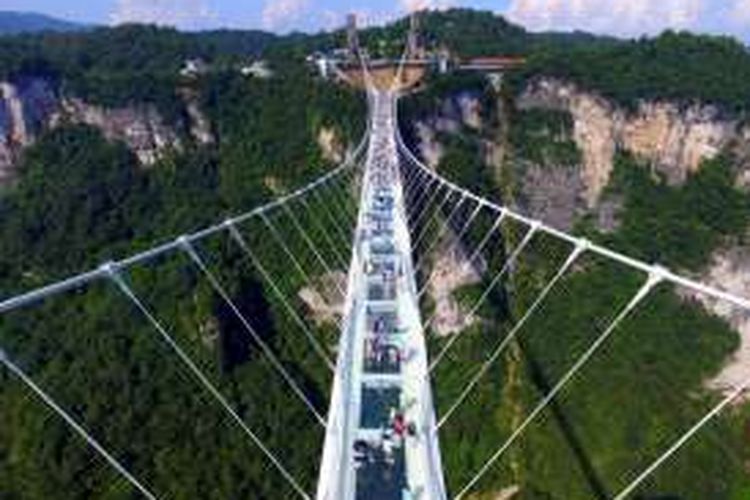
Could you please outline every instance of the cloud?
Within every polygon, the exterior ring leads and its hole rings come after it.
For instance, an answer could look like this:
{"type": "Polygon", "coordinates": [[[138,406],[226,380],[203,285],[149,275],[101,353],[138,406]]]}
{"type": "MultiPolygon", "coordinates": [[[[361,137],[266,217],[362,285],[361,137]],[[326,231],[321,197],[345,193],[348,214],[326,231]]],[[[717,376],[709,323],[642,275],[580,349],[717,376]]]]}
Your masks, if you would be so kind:
{"type": "Polygon", "coordinates": [[[110,15],[110,22],[115,25],[126,23],[138,23],[174,26],[185,29],[198,29],[217,20],[217,16],[209,4],[207,0],[117,0],[114,10],[110,15]]]}
{"type": "Polygon", "coordinates": [[[387,11],[377,11],[365,8],[363,9],[356,9],[351,12],[357,16],[357,23],[360,28],[366,28],[385,25],[395,21],[400,18],[399,12],[387,11]]]}
{"type": "Polygon", "coordinates": [[[533,30],[565,30],[580,29],[595,32],[627,36],[634,36],[657,33],[667,28],[680,29],[697,28],[707,13],[707,0],[523,0],[512,0],[505,14],[512,20],[522,24],[533,30]]]}
{"type": "Polygon", "coordinates": [[[344,25],[345,20],[344,16],[340,13],[334,10],[326,9],[320,14],[321,20],[321,28],[324,30],[334,30],[344,25]]]}
{"type": "Polygon", "coordinates": [[[456,2],[453,0],[400,0],[400,5],[403,11],[412,12],[424,10],[444,10],[454,6],[456,2]]]}
{"type": "Polygon", "coordinates": [[[310,0],[267,0],[262,12],[262,24],[265,29],[275,31],[288,29],[296,22],[301,20],[310,6],[310,0]]]}
{"type": "Polygon", "coordinates": [[[738,27],[750,29],[750,0],[735,0],[730,12],[730,17],[733,24],[738,27]]]}

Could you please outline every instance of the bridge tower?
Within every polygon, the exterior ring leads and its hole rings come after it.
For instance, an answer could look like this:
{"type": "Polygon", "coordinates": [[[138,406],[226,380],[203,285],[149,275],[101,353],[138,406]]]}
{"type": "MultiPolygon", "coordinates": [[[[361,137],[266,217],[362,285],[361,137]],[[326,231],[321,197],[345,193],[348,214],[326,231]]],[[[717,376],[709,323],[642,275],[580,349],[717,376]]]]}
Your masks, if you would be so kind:
{"type": "Polygon", "coordinates": [[[419,12],[413,12],[410,17],[410,26],[407,38],[407,59],[421,59],[424,55],[420,42],[419,29],[420,29],[419,12]]]}
{"type": "Polygon", "coordinates": [[[347,15],[347,45],[349,53],[349,57],[355,60],[358,56],[360,51],[357,22],[357,16],[354,12],[347,15]]]}

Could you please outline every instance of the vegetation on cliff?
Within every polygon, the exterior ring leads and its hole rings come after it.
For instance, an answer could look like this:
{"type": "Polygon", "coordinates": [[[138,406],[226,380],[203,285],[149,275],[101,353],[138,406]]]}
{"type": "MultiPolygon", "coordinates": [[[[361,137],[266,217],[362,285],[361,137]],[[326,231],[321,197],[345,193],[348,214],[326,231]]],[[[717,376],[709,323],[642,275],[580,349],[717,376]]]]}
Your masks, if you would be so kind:
{"type": "Polygon", "coordinates": [[[734,39],[714,36],[702,36],[685,33],[667,32],[653,39],[647,38],[615,44],[597,43],[567,47],[548,45],[530,53],[527,76],[542,74],[577,83],[586,89],[595,91],[625,106],[632,107],[641,99],[671,100],[686,104],[697,102],[713,104],[730,114],[744,114],[750,110],[750,90],[746,83],[750,77],[750,53],[742,43],[734,39]]]}
{"type": "MultiPolygon", "coordinates": [[[[688,104],[697,101],[714,104],[729,113],[744,113],[750,110],[750,91],[746,83],[750,78],[750,53],[744,44],[732,38],[667,31],[658,37],[626,40],[580,33],[530,33],[494,13],[464,9],[424,12],[420,18],[424,43],[431,51],[447,47],[455,57],[463,59],[480,56],[519,55],[528,59],[523,79],[541,75],[558,77],[579,84],[585,89],[598,92],[624,105],[632,106],[640,99],[668,99],[688,104]]],[[[405,20],[378,32],[380,40],[402,39],[407,25],[405,20]]]]}
{"type": "MultiPolygon", "coordinates": [[[[316,141],[320,126],[332,127],[345,143],[352,144],[364,133],[364,98],[351,91],[319,82],[302,66],[277,62],[272,79],[248,79],[231,70],[212,74],[195,83],[201,104],[218,136],[217,145],[200,148],[193,146],[144,170],[124,145],[107,141],[94,128],[66,126],[44,134],[24,155],[17,184],[6,189],[0,200],[0,292],[5,297],[133,253],[247,210],[307,182],[333,167],[322,156],[316,141]]],[[[98,438],[118,459],[157,494],[177,498],[288,498],[292,490],[237,425],[233,423],[132,305],[107,280],[1,317],[0,346],[98,438]]],[[[178,252],[123,272],[133,288],[197,364],[309,492],[314,488],[323,433],[239,322],[185,255],[178,252]]],[[[94,498],[137,498],[136,492],[7,371],[0,376],[0,479],[3,499],[94,498]]],[[[77,48],[55,48],[48,38],[17,40],[39,51],[38,60],[59,63],[63,81],[73,86],[78,69],[89,67],[77,76],[100,92],[115,92],[117,99],[147,100],[174,92],[173,78],[154,79],[155,93],[127,95],[104,82],[172,73],[183,54],[180,44],[212,45],[213,35],[185,35],[149,28],[129,27],[66,39],[77,48]]],[[[331,376],[273,291],[238,246],[224,234],[195,245],[257,332],[324,414],[331,376]]],[[[293,272],[269,229],[256,218],[239,227],[260,261],[299,312],[306,310],[296,294],[305,283],[293,272]]],[[[315,244],[325,249],[332,224],[319,199],[294,207],[315,244]]],[[[268,214],[297,256],[310,253],[282,211],[268,214]]],[[[333,326],[309,322],[314,334],[329,348],[335,341],[333,326]]],[[[316,261],[302,263],[314,278],[325,272],[316,261]]],[[[25,59],[1,46],[9,65],[25,59]]],[[[352,222],[353,213],[341,211],[335,217],[352,222]]],[[[220,55],[233,56],[225,47],[220,55]]]]}
{"type": "MultiPolygon", "coordinates": [[[[111,144],[89,127],[68,127],[46,134],[24,156],[21,179],[0,198],[0,286],[3,297],[147,247],[258,204],[329,169],[314,141],[320,125],[335,126],[350,145],[363,130],[364,103],[353,93],[317,82],[298,63],[309,50],[330,47],[342,34],[275,38],[260,33],[181,34],[171,30],[130,26],[88,33],[4,39],[0,49],[0,76],[43,75],[57,80],[63,89],[107,105],[149,101],[177,115],[178,70],[186,57],[203,57],[219,69],[194,84],[219,138],[215,148],[190,149],[144,171],[122,144],[111,144]],[[244,79],[231,66],[265,46],[277,74],[270,80],[244,79]]],[[[104,282],[1,318],[0,345],[157,492],[176,498],[285,498],[291,492],[267,462],[206,395],[126,300],[104,282]]],[[[480,484],[479,491],[490,494],[520,484],[522,499],[609,497],[713,403],[718,395],[704,384],[738,345],[737,335],[723,322],[666,287],[658,288],[586,369],[480,484]]],[[[705,100],[729,112],[744,112],[748,106],[748,53],[731,40],[670,33],[656,39],[626,42],[581,35],[529,34],[496,16],[463,10],[428,13],[422,23],[429,43],[469,56],[505,53],[528,55],[527,78],[545,74],[569,79],[627,105],[640,98],[705,100]]],[[[574,269],[525,328],[522,339],[485,376],[475,392],[440,435],[449,488],[455,492],[511,432],[641,284],[644,277],[588,256],[574,269]]],[[[176,254],[130,270],[125,276],[175,337],[309,491],[314,486],[323,432],[275,373],[253,341],[184,255],[176,254]]],[[[624,199],[620,229],[611,235],[590,235],[644,259],[680,268],[698,269],[722,239],[739,235],[750,213],[747,197],[736,190],[725,157],[709,163],[680,187],[669,187],[623,155],[612,190],[624,199]]],[[[12,376],[2,372],[0,392],[0,481],[3,498],[135,498],[135,493],[12,376]]],[[[445,411],[477,366],[523,313],[571,248],[540,236],[479,313],[483,320],[464,333],[435,376],[438,411],[445,411]]],[[[264,339],[320,408],[325,408],[330,379],[279,302],[238,248],[218,236],[197,246],[264,339]]],[[[743,499],[750,489],[744,467],[750,455],[743,432],[748,408],[738,406],[721,418],[642,489],[643,497],[743,499]]],[[[428,91],[404,103],[407,114],[429,112],[456,90],[476,92],[485,103],[487,129],[441,139],[447,149],[437,170],[478,193],[499,200],[506,191],[486,165],[484,145],[501,126],[491,88],[474,75],[429,81],[428,91]]],[[[578,153],[563,139],[571,127],[566,115],[523,113],[506,133],[511,156],[548,163],[575,164],[578,153]]],[[[290,271],[266,226],[255,219],[241,230],[296,307],[302,280],[290,271]]],[[[495,270],[524,228],[510,223],[487,247],[488,266],[495,270]]],[[[473,247],[495,220],[485,211],[465,239],[473,247]]],[[[363,40],[403,37],[405,20],[390,29],[366,31],[363,40]]],[[[328,235],[309,214],[301,221],[322,248],[328,235]]],[[[336,333],[331,326],[318,326],[314,334],[330,346],[336,333]]],[[[485,283],[458,291],[462,303],[471,303],[485,283]]],[[[307,254],[299,234],[288,241],[297,254],[307,254]]],[[[272,222],[289,229],[290,219],[275,212],[272,222]]],[[[396,54],[399,44],[385,40],[382,53],[396,54]]],[[[305,262],[318,276],[324,272],[316,262],[305,262]]],[[[432,348],[441,348],[446,339],[431,339],[432,348]]],[[[312,212],[325,219],[316,204],[312,212]]]]}
{"type": "Polygon", "coordinates": [[[197,34],[185,34],[172,29],[150,26],[126,25],[112,29],[104,28],[84,33],[49,33],[4,37],[0,46],[0,80],[12,79],[34,76],[47,78],[57,83],[62,92],[75,95],[96,104],[115,106],[146,102],[154,104],[173,121],[179,119],[180,101],[176,88],[185,81],[179,74],[187,59],[200,59],[217,67],[231,67],[260,55],[262,50],[275,39],[272,35],[261,32],[241,32],[221,31],[197,34]]]}
{"type": "MultiPolygon", "coordinates": [[[[705,385],[739,346],[739,335],[723,320],[717,318],[670,286],[658,287],[592,359],[586,367],[538,418],[477,486],[477,491],[490,497],[518,485],[520,498],[610,498],[714,404],[720,395],[705,385]]],[[[449,489],[457,491],[535,407],[643,283],[644,275],[587,255],[578,262],[521,330],[519,337],[491,367],[471,395],[441,431],[441,445],[449,489]]],[[[681,186],[671,186],[648,167],[621,153],[608,194],[622,200],[619,228],[606,236],[581,223],[588,236],[639,258],[685,272],[705,267],[713,250],[728,239],[743,236],[750,216],[750,196],[736,188],[731,156],[708,161],[681,186]]],[[[443,153],[437,170],[461,185],[512,204],[507,187],[496,182],[523,182],[519,179],[507,179],[519,160],[558,167],[581,162],[574,145],[559,152],[558,145],[570,140],[570,115],[544,111],[517,111],[510,107],[508,120],[488,121],[481,137],[507,137],[503,176],[487,175],[486,147],[474,131],[460,129],[454,134],[437,134],[443,153]]],[[[569,245],[546,236],[536,236],[515,267],[479,312],[484,321],[465,330],[434,376],[438,413],[446,411],[484,360],[521,317],[572,249],[569,245]]],[[[741,405],[725,413],[638,491],[644,497],[667,496],[678,498],[743,498],[750,486],[743,464],[750,452],[743,435],[748,405],[741,405]]],[[[427,123],[463,88],[445,83],[404,104],[405,125],[417,118],[427,123]]],[[[502,240],[485,255],[507,255],[527,229],[518,223],[505,223],[502,240]]],[[[458,290],[457,299],[471,306],[497,272],[502,261],[495,259],[481,284],[458,290]]],[[[464,239],[470,250],[478,243],[492,218],[488,214],[464,239]]],[[[450,339],[432,338],[431,352],[438,352],[450,339]]]]}

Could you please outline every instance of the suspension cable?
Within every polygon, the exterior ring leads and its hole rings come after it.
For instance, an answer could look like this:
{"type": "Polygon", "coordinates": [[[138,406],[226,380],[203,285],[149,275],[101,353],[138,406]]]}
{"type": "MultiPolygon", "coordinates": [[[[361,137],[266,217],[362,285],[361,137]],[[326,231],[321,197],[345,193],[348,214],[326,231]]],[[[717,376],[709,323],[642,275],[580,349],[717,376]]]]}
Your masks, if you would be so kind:
{"type": "Polygon", "coordinates": [[[511,341],[517,338],[519,332],[524,325],[542,304],[550,292],[583,252],[587,249],[588,243],[582,240],[582,243],[574,248],[560,267],[557,272],[540,293],[532,304],[521,318],[513,327],[509,333],[505,336],[494,351],[480,367],[460,395],[449,409],[439,421],[436,428],[440,429],[450,418],[461,405],[479,381],[504,351],[511,341]]]}
{"type": "MultiPolygon", "coordinates": [[[[422,189],[416,194],[414,199],[410,204],[412,208],[409,210],[407,215],[408,225],[411,232],[415,232],[418,229],[417,222],[425,208],[431,203],[440,190],[442,186],[434,177],[429,177],[429,179],[422,189]],[[438,182],[437,188],[431,189],[434,183],[438,182]]],[[[416,183],[414,188],[415,190],[417,185],[416,183]]]]}
{"type": "Polygon", "coordinates": [[[397,166],[397,170],[401,185],[405,192],[409,190],[413,184],[414,178],[419,176],[420,172],[419,169],[411,169],[407,170],[405,166],[401,164],[400,159],[400,155],[398,151],[396,151],[396,155],[399,160],[399,165],[397,166]]]}
{"type": "Polygon", "coordinates": [[[460,500],[476,483],[515,441],[567,384],[581,369],[611,335],[619,325],[664,278],[663,271],[658,268],[653,268],[645,282],[628,303],[620,312],[607,328],[590,346],[537,405],[521,424],[502,445],[484,464],[472,478],[459,492],[453,500],[460,500]]]}
{"type": "MultiPolygon", "coordinates": [[[[343,256],[339,253],[338,248],[339,245],[335,242],[327,229],[314,212],[311,206],[306,200],[302,199],[300,201],[310,215],[312,222],[319,232],[320,231],[336,261],[338,266],[346,267],[346,261],[343,256]]],[[[337,231],[335,231],[340,236],[342,235],[337,231]]]]}
{"type": "MultiPolygon", "coordinates": [[[[439,221],[443,210],[446,205],[449,205],[454,193],[449,188],[446,197],[442,199],[440,203],[436,206],[428,217],[422,229],[422,230],[412,242],[412,249],[416,252],[424,240],[431,231],[431,223],[434,221],[439,221]]],[[[449,214],[452,215],[457,208],[462,204],[465,198],[464,196],[459,195],[459,197],[449,214]]],[[[417,270],[419,266],[415,265],[415,270],[417,270]]],[[[446,220],[444,216],[442,220],[446,220]]],[[[440,229],[438,229],[439,234],[440,229]]]]}
{"type": "MultiPolygon", "coordinates": [[[[321,425],[325,427],[325,419],[320,415],[315,407],[284,367],[273,351],[252,326],[249,321],[229,295],[215,274],[210,270],[197,250],[187,238],[181,236],[180,241],[183,250],[208,281],[214,290],[229,307],[236,318],[243,326],[246,331],[259,346],[273,366],[287,383],[293,391],[308,408],[321,425]]],[[[323,361],[332,368],[332,363],[324,356],[323,361]]]]}
{"type": "Polygon", "coordinates": [[[428,177],[428,184],[435,181],[434,177],[429,176],[420,169],[416,168],[413,168],[411,173],[401,172],[401,175],[406,192],[410,199],[414,195],[416,187],[420,185],[420,179],[423,179],[424,175],[428,177]]]}
{"type": "Polygon", "coordinates": [[[156,500],[156,496],[145,486],[137,479],[114,457],[81,425],[65,410],[55,402],[53,398],[32,380],[28,374],[11,360],[4,350],[0,349],[0,364],[3,364],[8,370],[14,374],[27,386],[50,408],[60,417],[92,448],[98,453],[123,477],[144,496],[150,500],[156,500]]]}
{"type": "MultiPolygon", "coordinates": [[[[335,189],[332,184],[328,190],[329,202],[334,206],[335,210],[331,212],[328,206],[328,203],[323,203],[324,208],[328,217],[335,222],[336,228],[347,227],[351,224],[349,220],[352,216],[353,209],[346,199],[342,200],[340,193],[341,189],[335,189]],[[339,218],[334,216],[334,213],[341,213],[345,222],[342,224],[339,218]]],[[[313,192],[319,204],[323,199],[323,194],[318,191],[313,192]]]]}
{"type": "MultiPolygon", "coordinates": [[[[314,287],[314,282],[304,269],[298,259],[290,249],[276,227],[271,222],[265,214],[261,214],[261,219],[270,231],[274,239],[281,247],[283,251],[302,278],[304,282],[310,286],[314,287]]],[[[341,322],[337,319],[337,327],[341,328],[341,322]]]]}
{"type": "MultiPolygon", "coordinates": [[[[107,278],[106,274],[100,267],[58,281],[5,299],[0,302],[0,314],[37,302],[48,297],[81,287],[96,280],[107,278]]],[[[233,218],[236,223],[242,223],[256,217],[262,216],[294,199],[301,197],[325,184],[353,167],[353,159],[361,153],[363,147],[368,136],[364,137],[350,161],[343,164],[302,187],[261,206],[240,214],[233,218]]],[[[141,263],[149,261],[178,249],[176,241],[171,240],[125,258],[117,262],[118,267],[123,269],[141,263]]],[[[224,223],[219,223],[202,229],[190,234],[190,238],[195,241],[209,237],[225,230],[224,223]]]]}
{"type": "MultiPolygon", "coordinates": [[[[349,243],[354,232],[352,228],[354,219],[356,221],[356,208],[353,208],[350,203],[351,200],[347,200],[346,189],[346,185],[341,185],[328,191],[328,196],[333,207],[333,211],[329,206],[323,193],[316,193],[317,202],[323,206],[327,216],[334,222],[336,228],[342,236],[345,245],[349,243]],[[340,213],[341,217],[337,217],[340,213]]],[[[351,179],[346,182],[354,182],[351,179]]]]}
{"type": "MultiPolygon", "coordinates": [[[[532,224],[522,240],[506,260],[500,271],[496,274],[472,307],[467,316],[472,316],[479,310],[491,292],[515,262],[526,247],[538,231],[540,227],[538,223],[532,224]]],[[[430,365],[429,372],[432,373],[439,362],[457,339],[459,335],[454,335],[446,345],[435,360],[430,365]]],[[[437,316],[437,311],[428,319],[423,328],[426,330],[432,323],[437,316]]]]}
{"type": "MultiPolygon", "coordinates": [[[[453,239],[456,243],[456,245],[461,245],[463,238],[468,231],[472,224],[483,208],[483,204],[479,204],[468,218],[463,227],[453,239]]],[[[435,270],[431,269],[425,282],[417,294],[417,299],[421,298],[427,290],[436,275],[435,270]]]]}
{"type": "MultiPolygon", "coordinates": [[[[443,219],[437,234],[432,240],[432,241],[421,254],[415,266],[415,269],[419,270],[424,263],[424,261],[432,252],[436,246],[450,229],[453,219],[468,198],[462,196],[458,203],[454,207],[447,217],[443,219]]],[[[482,207],[479,204],[477,208],[482,207]]]]}
{"type": "Polygon", "coordinates": [[[350,216],[345,201],[343,206],[339,203],[338,190],[329,190],[328,193],[329,199],[331,204],[335,205],[333,213],[331,211],[322,194],[317,191],[313,193],[317,201],[318,205],[323,207],[323,210],[327,218],[333,222],[335,229],[344,242],[348,242],[351,238],[346,234],[350,231],[344,231],[341,227],[348,227],[349,223],[347,219],[350,216]],[[342,223],[340,218],[334,215],[334,213],[339,213],[343,214],[344,222],[342,223]]]}
{"type": "Polygon", "coordinates": [[[471,255],[464,264],[471,266],[476,259],[480,256],[484,248],[489,242],[489,241],[494,235],[506,217],[506,212],[504,209],[495,220],[484,236],[471,255]]]}
{"type": "Polygon", "coordinates": [[[171,348],[202,384],[212,395],[220,405],[271,462],[299,495],[306,500],[310,500],[309,495],[300,487],[298,483],[277,458],[266,446],[263,442],[247,425],[225,398],[169,334],[165,328],[139,298],[120,274],[118,269],[114,263],[104,264],[103,269],[120,290],[144,316],[161,337],[171,348]]]}
{"type": "Polygon", "coordinates": [[[412,231],[415,232],[420,230],[420,225],[425,214],[435,209],[433,203],[437,200],[439,195],[443,193],[443,188],[446,188],[449,196],[451,190],[441,182],[437,181],[437,186],[432,188],[431,192],[426,189],[423,194],[427,197],[420,200],[419,204],[415,204],[415,208],[417,208],[417,212],[412,217],[412,231]]]}
{"type": "Polygon", "coordinates": [[[350,173],[351,177],[344,183],[342,185],[338,191],[335,191],[337,201],[340,202],[345,212],[350,218],[355,219],[358,213],[358,203],[356,197],[351,195],[353,194],[347,190],[347,185],[354,186],[354,193],[358,196],[361,190],[361,186],[358,185],[361,177],[361,165],[359,169],[353,169],[350,173]]]}
{"type": "Polygon", "coordinates": [[[434,193],[429,198],[418,214],[414,222],[414,228],[416,232],[416,238],[412,238],[412,247],[416,249],[424,233],[428,230],[431,223],[435,216],[451,198],[453,195],[451,188],[440,183],[434,193]],[[446,191],[441,191],[444,186],[446,191]],[[442,198],[437,197],[442,194],[442,198]]]}
{"type": "Polygon", "coordinates": [[[655,460],[624,488],[613,497],[613,500],[624,500],[654,472],[679,450],[703,428],[715,418],[734,401],[747,392],[750,388],[750,378],[746,380],[716,405],[678,439],[661,455],[655,460]]]}
{"type": "Polygon", "coordinates": [[[331,371],[335,370],[334,364],[328,355],[326,351],[314,336],[308,327],[306,323],[299,315],[295,308],[291,305],[278,285],[273,279],[269,272],[262,264],[232,221],[227,221],[231,237],[243,251],[280,300],[289,313],[304,332],[314,349],[331,371]]]}
{"type": "Polygon", "coordinates": [[[302,266],[298,259],[290,249],[278,230],[268,217],[264,214],[260,217],[271,233],[271,235],[289,259],[293,266],[301,276],[305,282],[312,285],[313,282],[311,278],[302,266]]]}
{"type": "MultiPolygon", "coordinates": [[[[298,219],[288,207],[287,205],[284,205],[283,209],[291,220],[293,225],[301,235],[304,242],[312,252],[314,256],[322,266],[324,270],[329,276],[333,277],[335,276],[332,269],[319,252],[317,247],[309,236],[306,230],[303,228],[298,219]]],[[[342,297],[346,296],[345,292],[341,287],[337,280],[333,280],[338,291],[342,297]]]]}
{"type": "Polygon", "coordinates": [[[430,170],[413,167],[410,169],[413,171],[410,175],[404,171],[401,175],[406,178],[406,185],[410,192],[414,193],[418,186],[420,186],[420,182],[426,181],[428,186],[435,182],[439,182],[439,179],[435,176],[430,174],[430,170]]]}

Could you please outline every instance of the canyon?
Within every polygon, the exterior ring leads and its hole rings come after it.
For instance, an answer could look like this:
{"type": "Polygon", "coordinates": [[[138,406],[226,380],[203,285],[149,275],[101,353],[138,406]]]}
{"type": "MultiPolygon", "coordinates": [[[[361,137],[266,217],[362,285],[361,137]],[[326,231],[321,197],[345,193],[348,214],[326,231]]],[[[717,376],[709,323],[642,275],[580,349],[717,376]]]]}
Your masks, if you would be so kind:
{"type": "Polygon", "coordinates": [[[183,151],[186,141],[192,141],[200,145],[208,145],[215,141],[208,118],[201,111],[192,92],[184,91],[180,93],[183,102],[188,123],[189,137],[182,137],[176,125],[168,122],[154,105],[141,103],[115,107],[107,107],[90,103],[76,96],[64,95],[51,80],[35,77],[25,77],[12,81],[0,82],[0,185],[14,179],[24,149],[33,144],[47,130],[70,124],[82,124],[97,128],[107,140],[124,142],[144,167],[152,166],[171,151],[183,151]]]}
{"type": "MultiPolygon", "coordinates": [[[[628,152],[666,183],[678,187],[690,174],[699,170],[705,161],[724,153],[731,154],[737,187],[750,192],[750,128],[739,119],[723,113],[716,106],[700,103],[681,103],[669,101],[640,101],[634,108],[625,108],[601,95],[564,81],[548,78],[538,78],[527,83],[515,97],[512,104],[518,112],[541,110],[568,113],[571,119],[570,138],[580,151],[581,163],[575,166],[543,165],[517,157],[508,158],[502,130],[488,130],[489,125],[482,123],[481,96],[463,92],[447,96],[434,114],[420,117],[413,125],[418,148],[426,163],[435,169],[445,152],[442,134],[458,134],[468,131],[480,131],[477,145],[488,167],[498,171],[509,169],[515,177],[516,189],[512,200],[504,200],[515,209],[563,230],[572,231],[576,222],[584,216],[591,216],[597,229],[604,233],[615,231],[619,223],[620,200],[606,192],[614,171],[616,153],[628,152]]],[[[740,346],[718,374],[706,381],[707,385],[724,392],[732,391],[747,379],[750,362],[750,317],[727,305],[693,294],[682,297],[686,300],[695,301],[730,324],[740,335],[740,346]]],[[[703,270],[691,273],[693,278],[741,296],[750,296],[750,250],[741,242],[728,241],[716,250],[703,270]]],[[[457,304],[448,291],[431,289],[431,295],[451,311],[450,320],[454,325],[471,322],[472,318],[462,318],[456,311],[457,304]]],[[[461,277],[457,274],[451,277],[451,290],[476,282],[476,276],[461,277]]],[[[442,254],[435,257],[438,261],[450,258],[442,254]]]]}

